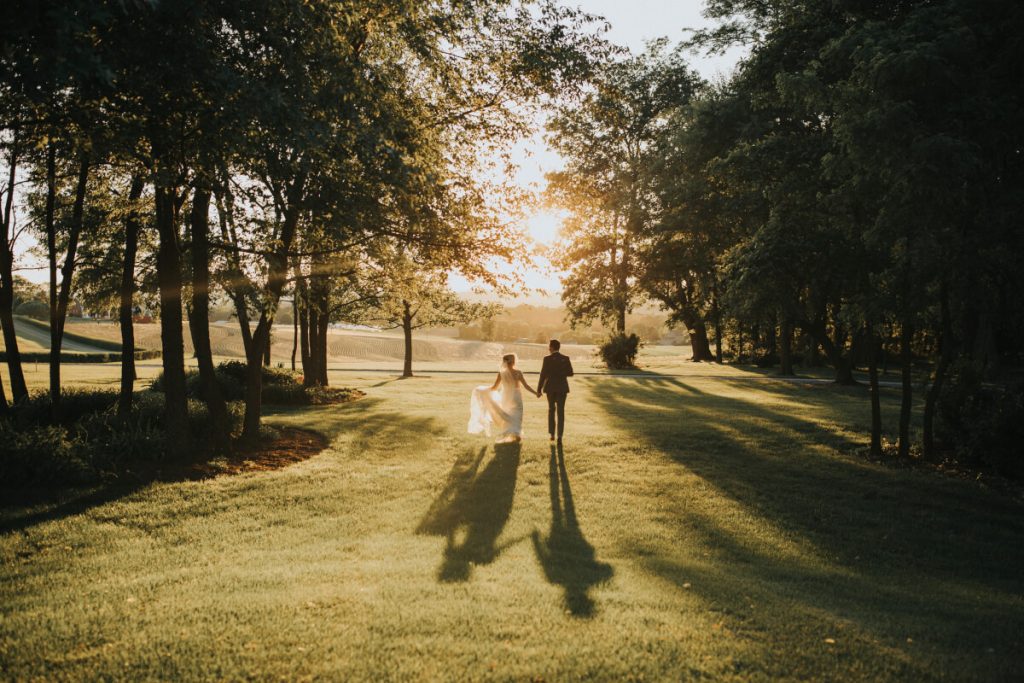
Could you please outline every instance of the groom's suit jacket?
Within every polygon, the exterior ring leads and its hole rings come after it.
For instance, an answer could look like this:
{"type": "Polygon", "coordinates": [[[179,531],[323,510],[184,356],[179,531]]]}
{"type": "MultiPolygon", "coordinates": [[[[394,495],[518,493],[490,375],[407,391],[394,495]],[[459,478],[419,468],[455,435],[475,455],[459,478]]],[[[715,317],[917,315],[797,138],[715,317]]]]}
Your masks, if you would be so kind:
{"type": "Polygon", "coordinates": [[[569,394],[569,387],[567,379],[574,374],[570,359],[557,351],[544,358],[538,384],[538,390],[550,394],[569,394]]]}

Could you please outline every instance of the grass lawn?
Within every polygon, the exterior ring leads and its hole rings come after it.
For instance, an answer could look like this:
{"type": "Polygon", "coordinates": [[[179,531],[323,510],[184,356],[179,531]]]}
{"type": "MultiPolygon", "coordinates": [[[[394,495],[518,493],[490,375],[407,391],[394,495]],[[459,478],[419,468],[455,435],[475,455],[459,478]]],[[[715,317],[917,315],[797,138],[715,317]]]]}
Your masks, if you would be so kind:
{"type": "MultiPolygon", "coordinates": [[[[768,680],[1018,680],[1024,677],[1024,503],[1009,496],[933,473],[884,467],[839,454],[864,443],[869,411],[864,389],[752,379],[740,370],[678,364],[656,378],[578,376],[568,401],[568,435],[562,451],[548,446],[544,402],[528,397],[524,444],[498,446],[464,433],[471,387],[492,380],[493,374],[440,374],[406,380],[355,371],[333,373],[332,383],[363,388],[368,397],[348,405],[274,412],[268,421],[320,430],[333,440],[328,451],[283,470],[102,492],[95,498],[4,510],[0,538],[0,677],[44,680],[235,679],[278,680],[768,680]]],[[[116,383],[116,365],[65,374],[91,384],[116,383]]],[[[885,402],[887,426],[895,427],[896,394],[885,402]]]]}

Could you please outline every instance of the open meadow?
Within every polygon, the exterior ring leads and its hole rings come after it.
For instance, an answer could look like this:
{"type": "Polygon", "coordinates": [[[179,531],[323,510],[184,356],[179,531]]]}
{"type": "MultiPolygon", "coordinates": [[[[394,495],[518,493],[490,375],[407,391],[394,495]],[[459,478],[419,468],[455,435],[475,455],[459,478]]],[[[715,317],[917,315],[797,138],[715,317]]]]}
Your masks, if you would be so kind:
{"type": "MultiPolygon", "coordinates": [[[[470,389],[494,378],[486,361],[471,372],[444,372],[434,363],[413,380],[358,370],[332,371],[332,384],[362,388],[367,396],[347,405],[272,410],[267,422],[315,430],[329,437],[330,447],[310,459],[279,470],[103,489],[86,496],[4,508],[0,541],[0,674],[14,680],[138,680],[142,679],[353,680],[1012,680],[1022,676],[1024,520],[1020,498],[940,473],[880,466],[850,454],[865,444],[869,417],[865,388],[779,381],[735,368],[687,363],[665,352],[650,355],[646,376],[591,374],[575,377],[569,399],[566,440],[560,449],[547,443],[544,401],[527,397],[524,443],[503,445],[465,434],[470,389]]],[[[117,383],[115,365],[65,366],[68,384],[117,383]]],[[[897,394],[884,395],[885,424],[894,425],[897,394]]],[[[540,362],[522,361],[532,382],[540,362]]]]}

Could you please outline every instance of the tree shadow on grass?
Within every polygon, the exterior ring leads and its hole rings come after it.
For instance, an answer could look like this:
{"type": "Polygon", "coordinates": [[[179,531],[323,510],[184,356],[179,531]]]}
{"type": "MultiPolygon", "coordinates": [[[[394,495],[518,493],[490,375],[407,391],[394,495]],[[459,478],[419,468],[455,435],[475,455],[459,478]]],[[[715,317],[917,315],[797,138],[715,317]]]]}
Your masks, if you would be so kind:
{"type": "Polygon", "coordinates": [[[358,441],[378,440],[391,443],[432,437],[444,431],[444,426],[431,416],[413,416],[400,411],[383,409],[386,399],[368,396],[348,403],[319,406],[300,406],[296,407],[276,406],[266,408],[263,416],[285,424],[308,427],[326,436],[333,441],[344,434],[358,441]]]}
{"type": "Polygon", "coordinates": [[[602,383],[589,384],[597,405],[606,412],[613,425],[700,477],[708,487],[685,487],[664,493],[671,534],[693,539],[705,558],[651,550],[647,538],[627,542],[642,567],[703,597],[738,629],[769,631],[771,638],[758,637],[777,659],[815,661],[802,647],[834,633],[837,624],[850,623],[869,635],[863,656],[878,656],[908,675],[935,675],[935,669],[915,669],[921,663],[896,651],[908,637],[932,649],[932,656],[950,658],[943,666],[961,667],[965,676],[982,660],[988,668],[975,670],[973,677],[1004,677],[1022,666],[1007,656],[1019,648],[1024,616],[1019,597],[1024,591],[1024,505],[973,485],[929,474],[901,472],[833,454],[855,443],[842,427],[858,407],[846,390],[807,392],[759,385],[758,390],[783,393],[787,405],[764,405],[743,396],[683,393],[670,382],[602,383]],[[730,519],[711,518],[700,498],[716,495],[729,499],[730,519]]]}
{"type": "Polygon", "coordinates": [[[577,518],[572,491],[565,466],[563,446],[560,442],[557,447],[552,444],[549,465],[549,481],[552,515],[551,527],[546,538],[542,538],[539,532],[533,531],[532,538],[535,552],[548,582],[563,587],[566,607],[572,615],[585,618],[593,617],[596,606],[589,594],[591,587],[609,581],[615,572],[611,565],[597,560],[594,548],[584,537],[577,518]]]}
{"type": "Polygon", "coordinates": [[[438,571],[438,580],[444,582],[467,581],[470,577],[472,565],[489,564],[518,539],[498,545],[497,540],[503,531],[511,512],[521,451],[521,443],[494,445],[494,456],[481,471],[488,448],[483,446],[477,453],[470,449],[457,459],[450,472],[445,485],[416,529],[416,533],[444,536],[446,540],[442,563],[438,571]]]}

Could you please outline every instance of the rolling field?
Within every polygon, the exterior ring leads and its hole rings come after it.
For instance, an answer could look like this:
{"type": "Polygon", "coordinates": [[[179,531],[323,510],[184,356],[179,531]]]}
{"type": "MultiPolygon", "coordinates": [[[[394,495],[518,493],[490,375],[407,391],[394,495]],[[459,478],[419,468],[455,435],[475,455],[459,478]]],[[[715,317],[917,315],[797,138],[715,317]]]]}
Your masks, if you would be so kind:
{"type": "MultiPolygon", "coordinates": [[[[0,542],[0,674],[12,680],[724,680],[956,681],[1021,680],[1024,624],[1024,505],[1016,498],[930,472],[887,468],[847,455],[867,440],[868,404],[864,388],[780,382],[734,368],[696,367],[666,353],[647,359],[672,368],[639,376],[585,375],[573,380],[564,448],[548,446],[543,401],[527,397],[524,443],[504,446],[465,434],[470,389],[491,379],[490,360],[476,370],[400,380],[377,372],[333,371],[331,383],[362,388],[368,396],[348,405],[271,412],[269,422],[318,430],[332,441],[324,453],[285,469],[193,482],[168,482],[2,511],[0,542]]],[[[68,370],[71,381],[116,382],[116,368],[104,367],[68,370]]],[[[896,426],[896,394],[884,395],[885,424],[896,426]]]]}
{"type": "MultiPolygon", "coordinates": [[[[498,362],[503,353],[516,353],[520,358],[538,360],[546,354],[546,345],[464,341],[418,331],[414,337],[414,357],[417,362],[437,363],[487,361],[498,362]]],[[[332,329],[329,334],[328,353],[331,362],[352,364],[363,361],[386,362],[401,361],[404,354],[404,342],[400,331],[365,331],[332,329]]],[[[244,349],[237,323],[214,323],[210,327],[211,344],[214,355],[223,358],[244,358],[244,349]]],[[[118,343],[121,339],[119,326],[113,322],[70,319],[65,326],[67,332],[83,338],[118,343]]],[[[49,349],[49,339],[46,331],[27,324],[17,325],[20,348],[26,352],[49,349]]],[[[276,326],[271,346],[273,362],[290,362],[293,339],[291,326],[276,326]]],[[[143,349],[159,349],[161,345],[159,323],[136,323],[135,328],[136,346],[143,349]]],[[[593,347],[567,345],[565,349],[577,357],[590,359],[593,347]]],[[[65,340],[64,349],[72,351],[89,350],[87,342],[65,340]]],[[[187,358],[194,352],[187,322],[184,327],[184,345],[187,358]]],[[[0,351],[4,347],[0,339],[0,351]]]]}

